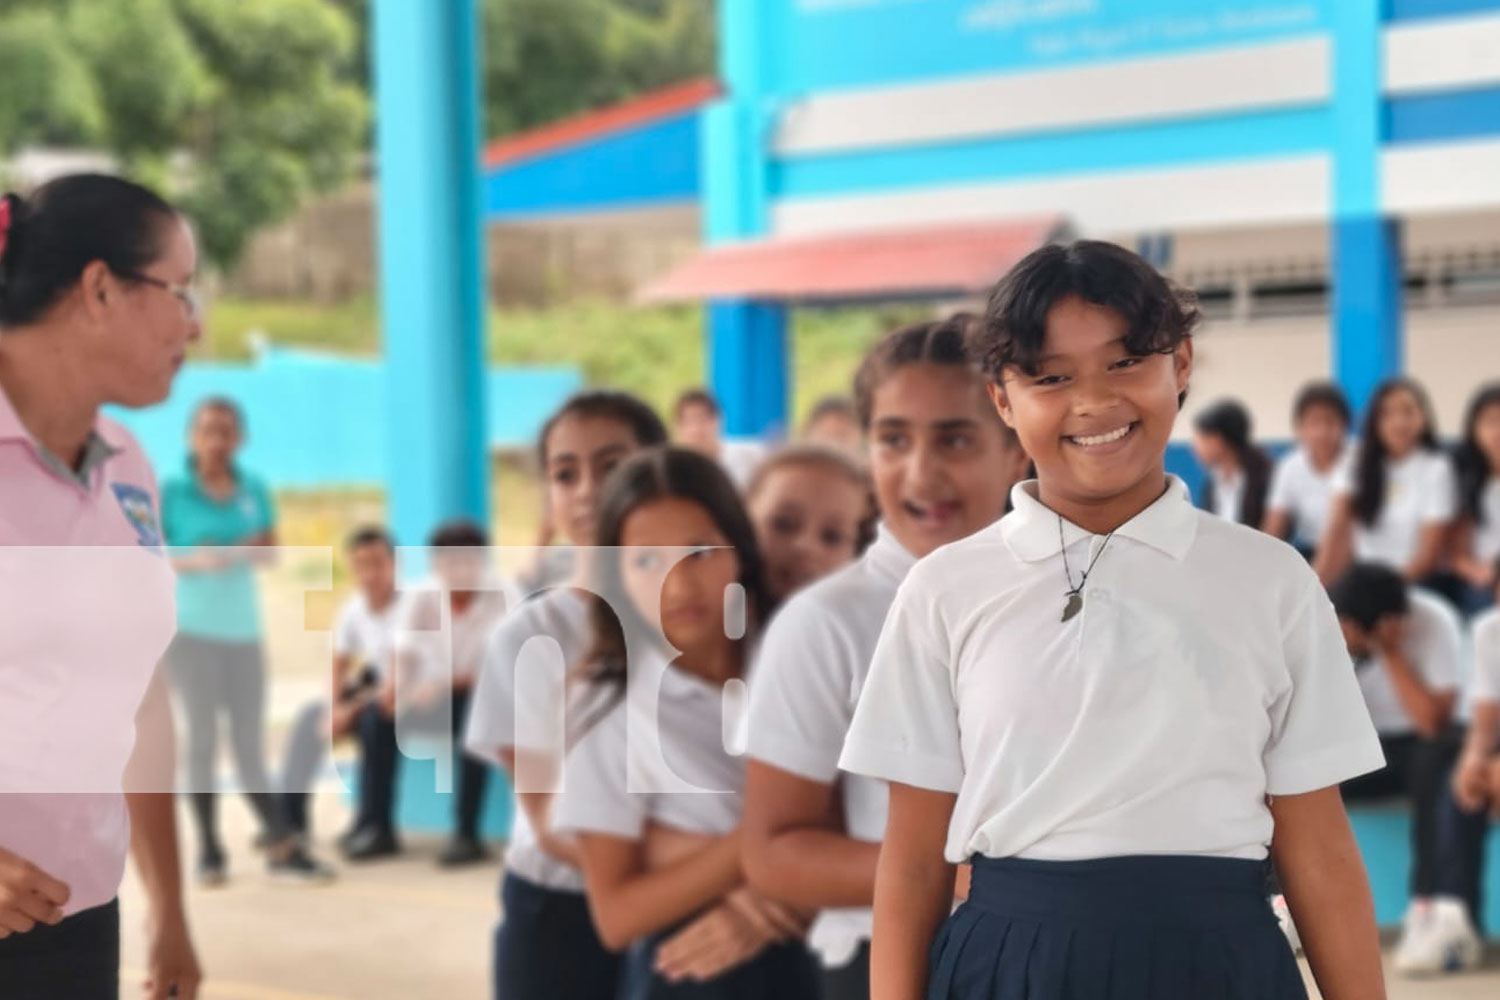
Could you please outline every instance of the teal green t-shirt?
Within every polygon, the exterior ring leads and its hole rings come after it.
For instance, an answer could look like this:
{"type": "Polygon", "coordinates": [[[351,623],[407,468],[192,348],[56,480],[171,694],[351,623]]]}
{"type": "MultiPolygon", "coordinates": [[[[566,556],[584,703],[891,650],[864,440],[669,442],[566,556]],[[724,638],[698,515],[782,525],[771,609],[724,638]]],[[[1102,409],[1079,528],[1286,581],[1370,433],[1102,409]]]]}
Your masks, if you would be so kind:
{"type": "MultiPolygon", "coordinates": [[[[215,499],[204,492],[194,472],[170,478],[161,487],[162,526],[166,544],[180,550],[214,546],[233,546],[273,528],[276,514],[270,493],[260,478],[236,470],[237,489],[228,499],[215,499]]],[[[252,642],[260,640],[262,627],[254,568],[247,564],[241,562],[225,569],[209,572],[179,572],[177,590],[179,632],[197,637],[226,642],[252,642]]]]}

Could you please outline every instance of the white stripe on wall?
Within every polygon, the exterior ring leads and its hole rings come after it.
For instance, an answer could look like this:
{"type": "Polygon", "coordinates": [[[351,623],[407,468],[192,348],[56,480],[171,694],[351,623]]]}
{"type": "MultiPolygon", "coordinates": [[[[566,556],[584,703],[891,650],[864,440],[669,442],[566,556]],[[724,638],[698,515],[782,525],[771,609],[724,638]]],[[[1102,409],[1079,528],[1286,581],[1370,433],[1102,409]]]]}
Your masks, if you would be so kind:
{"type": "Polygon", "coordinates": [[[1330,159],[1324,154],[1161,169],[1096,173],[1014,182],[948,186],[812,199],[782,199],[772,205],[772,230],[778,236],[810,235],[937,224],[1039,217],[1055,213],[1068,218],[1082,235],[1251,223],[1264,225],[1324,219],[1330,210],[1330,159]]]}
{"type": "Polygon", "coordinates": [[[1395,147],[1382,152],[1380,165],[1382,204],[1384,210],[1393,214],[1469,210],[1500,205],[1500,138],[1479,141],[1438,143],[1395,147]]]}
{"type": "Polygon", "coordinates": [[[1500,13],[1399,24],[1386,29],[1384,37],[1384,91],[1392,95],[1481,87],[1500,83],[1500,13]]]}
{"type": "Polygon", "coordinates": [[[1322,104],[1330,97],[1331,62],[1329,38],[1321,35],[1280,42],[1047,71],[966,77],[922,84],[829,93],[807,99],[785,110],[773,141],[774,154],[785,157],[1083,127],[1322,104]]]}

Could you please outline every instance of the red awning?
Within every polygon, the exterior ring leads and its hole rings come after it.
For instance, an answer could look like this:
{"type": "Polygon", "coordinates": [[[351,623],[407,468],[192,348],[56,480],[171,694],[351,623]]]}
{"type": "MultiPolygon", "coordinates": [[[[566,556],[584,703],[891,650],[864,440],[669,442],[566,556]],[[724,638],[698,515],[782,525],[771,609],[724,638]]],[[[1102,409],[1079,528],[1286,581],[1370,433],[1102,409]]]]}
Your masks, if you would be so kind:
{"type": "Polygon", "coordinates": [[[706,250],[638,293],[639,301],[649,303],[723,299],[829,301],[938,295],[966,295],[985,291],[1022,257],[1062,231],[1063,220],[1055,217],[986,224],[950,225],[727,244],[706,250]]]}

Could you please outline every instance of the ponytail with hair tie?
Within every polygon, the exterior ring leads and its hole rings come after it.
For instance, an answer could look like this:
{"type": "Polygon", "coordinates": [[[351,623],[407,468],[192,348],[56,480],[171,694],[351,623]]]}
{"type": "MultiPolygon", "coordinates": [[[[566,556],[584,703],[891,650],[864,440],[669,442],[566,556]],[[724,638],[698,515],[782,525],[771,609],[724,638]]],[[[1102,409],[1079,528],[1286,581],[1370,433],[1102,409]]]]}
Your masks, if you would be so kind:
{"type": "Polygon", "coordinates": [[[8,193],[0,196],[0,265],[3,265],[8,236],[12,225],[12,196],[8,193]]]}

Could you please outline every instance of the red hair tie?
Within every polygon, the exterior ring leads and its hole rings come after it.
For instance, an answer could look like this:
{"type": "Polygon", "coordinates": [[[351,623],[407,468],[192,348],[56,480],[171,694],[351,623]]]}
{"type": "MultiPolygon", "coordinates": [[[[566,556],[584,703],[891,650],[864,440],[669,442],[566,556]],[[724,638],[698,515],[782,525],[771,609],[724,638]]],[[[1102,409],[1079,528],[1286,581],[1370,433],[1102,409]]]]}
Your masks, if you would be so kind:
{"type": "Polygon", "coordinates": [[[11,224],[11,202],[8,196],[0,197],[0,258],[3,258],[8,234],[11,224]]]}

